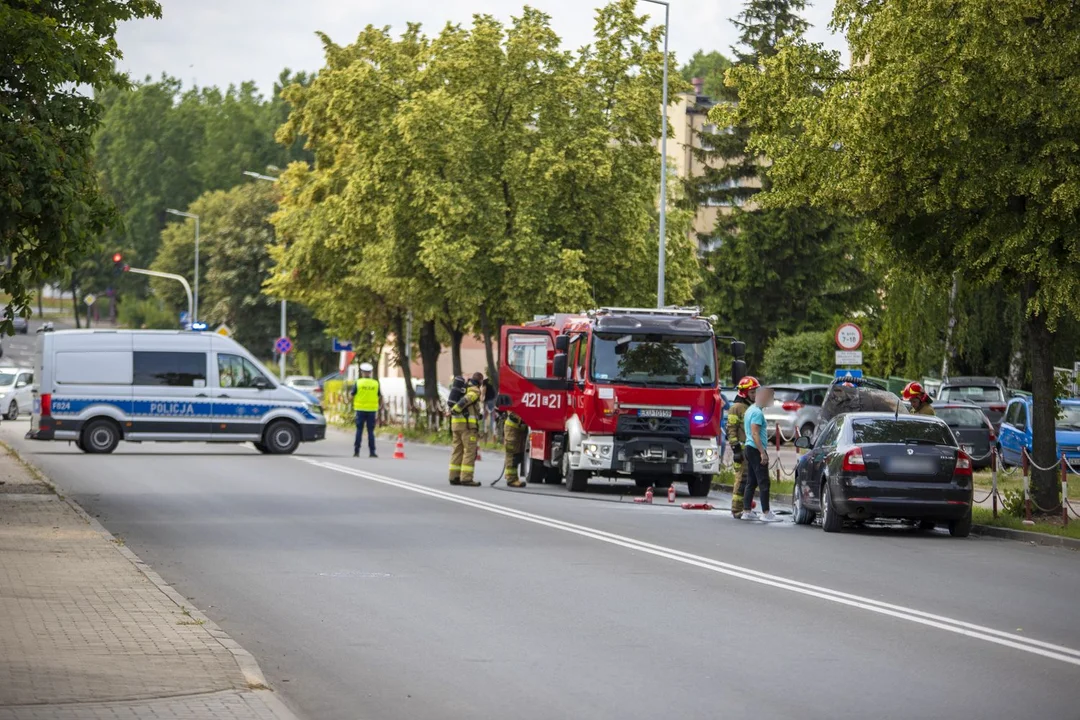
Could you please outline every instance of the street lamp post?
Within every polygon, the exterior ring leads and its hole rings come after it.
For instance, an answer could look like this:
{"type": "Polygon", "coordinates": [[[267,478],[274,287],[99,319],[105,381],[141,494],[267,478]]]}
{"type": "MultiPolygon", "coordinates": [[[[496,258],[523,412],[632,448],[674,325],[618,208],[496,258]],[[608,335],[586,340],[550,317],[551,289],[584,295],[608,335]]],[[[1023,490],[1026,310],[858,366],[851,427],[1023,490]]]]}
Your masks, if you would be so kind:
{"type": "Polygon", "coordinates": [[[663,308],[665,300],[666,231],[666,202],[667,156],[666,147],[668,124],[668,55],[669,33],[669,2],[662,0],[643,0],[651,3],[664,6],[665,19],[664,24],[664,47],[662,103],[661,164],[659,207],[659,242],[657,308],[663,308]]]}
{"type": "MultiPolygon", "coordinates": [[[[280,337],[285,337],[287,332],[287,305],[286,300],[282,299],[280,306],[280,337]]],[[[276,182],[279,178],[272,176],[258,173],[251,171],[243,171],[244,175],[263,181],[276,182]]],[[[279,357],[279,374],[283,383],[286,375],[286,356],[282,352],[279,357]]]]}
{"type": "Polygon", "coordinates": [[[199,299],[199,251],[200,229],[200,218],[198,215],[173,209],[166,209],[167,213],[195,220],[195,249],[194,272],[194,295],[190,321],[194,323],[198,321],[199,299]]]}

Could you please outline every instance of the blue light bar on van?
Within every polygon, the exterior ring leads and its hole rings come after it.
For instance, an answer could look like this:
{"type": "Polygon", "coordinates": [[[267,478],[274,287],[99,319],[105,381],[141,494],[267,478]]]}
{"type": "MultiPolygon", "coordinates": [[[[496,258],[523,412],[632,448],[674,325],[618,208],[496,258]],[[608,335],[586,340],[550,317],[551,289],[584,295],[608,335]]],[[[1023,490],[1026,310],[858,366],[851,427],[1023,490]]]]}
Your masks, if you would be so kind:
{"type": "Polygon", "coordinates": [[[206,331],[208,328],[208,324],[204,322],[192,322],[191,325],[191,331],[206,331]]]}

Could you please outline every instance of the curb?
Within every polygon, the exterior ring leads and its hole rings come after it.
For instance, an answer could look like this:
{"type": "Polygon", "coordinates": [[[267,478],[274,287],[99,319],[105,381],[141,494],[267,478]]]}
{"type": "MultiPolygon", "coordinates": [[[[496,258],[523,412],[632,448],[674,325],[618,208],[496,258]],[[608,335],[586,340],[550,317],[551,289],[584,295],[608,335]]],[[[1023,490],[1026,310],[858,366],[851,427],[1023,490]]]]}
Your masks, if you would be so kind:
{"type": "Polygon", "coordinates": [[[147,579],[179,608],[186,611],[216,640],[232,655],[247,683],[249,691],[253,691],[280,720],[300,720],[297,716],[283,704],[271,688],[253,655],[242,647],[208,617],[196,608],[189,606],[188,601],[125,545],[120,542],[95,518],[91,516],[71,498],[60,492],[54,483],[38,468],[29,462],[11,445],[0,441],[0,446],[6,448],[13,457],[29,471],[34,478],[44,483],[63,501],[92,528],[105,539],[147,579]]]}
{"type": "Polygon", "coordinates": [[[1080,539],[1071,538],[1067,537],[993,526],[979,525],[972,525],[972,533],[982,536],[991,537],[1023,542],[1050,547],[1059,547],[1080,550],[1080,539]]]}

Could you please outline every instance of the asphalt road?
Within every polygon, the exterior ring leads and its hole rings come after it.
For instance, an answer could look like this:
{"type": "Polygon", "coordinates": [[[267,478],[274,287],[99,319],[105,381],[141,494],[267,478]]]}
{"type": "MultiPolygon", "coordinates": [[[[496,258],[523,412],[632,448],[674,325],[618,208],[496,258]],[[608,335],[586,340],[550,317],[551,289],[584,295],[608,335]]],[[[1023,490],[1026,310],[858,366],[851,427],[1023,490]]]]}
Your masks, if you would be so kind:
{"type": "Polygon", "coordinates": [[[410,445],[406,461],[391,460],[392,444],[380,444],[380,460],[351,459],[351,439],[338,433],[291,458],[264,457],[243,446],[125,444],[112,456],[85,456],[66,444],[24,441],[26,421],[2,423],[0,434],[256,656],[272,684],[297,713],[311,720],[359,719],[550,718],[993,718],[1080,717],[1080,553],[1013,542],[881,527],[827,536],[818,528],[739,522],[725,513],[633,504],[611,490],[573,499],[561,488],[535,488],[535,494],[489,488],[500,464],[490,453],[478,465],[484,488],[452,488],[445,483],[446,450],[410,445]]]}

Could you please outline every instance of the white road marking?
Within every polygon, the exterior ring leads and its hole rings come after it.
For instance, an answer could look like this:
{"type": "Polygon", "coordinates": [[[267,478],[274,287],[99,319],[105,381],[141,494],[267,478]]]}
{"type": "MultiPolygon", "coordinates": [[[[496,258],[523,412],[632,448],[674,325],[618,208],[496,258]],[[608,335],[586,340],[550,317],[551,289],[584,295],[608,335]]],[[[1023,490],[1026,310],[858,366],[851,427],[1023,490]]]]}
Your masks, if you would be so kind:
{"type": "Polygon", "coordinates": [[[947,617],[810,584],[654,544],[592,528],[571,523],[384,476],[340,465],[294,456],[296,460],[329,470],[358,477],[397,488],[566,532],[737,578],[904,620],[1080,666],[1080,650],[1046,642],[947,617]]]}

